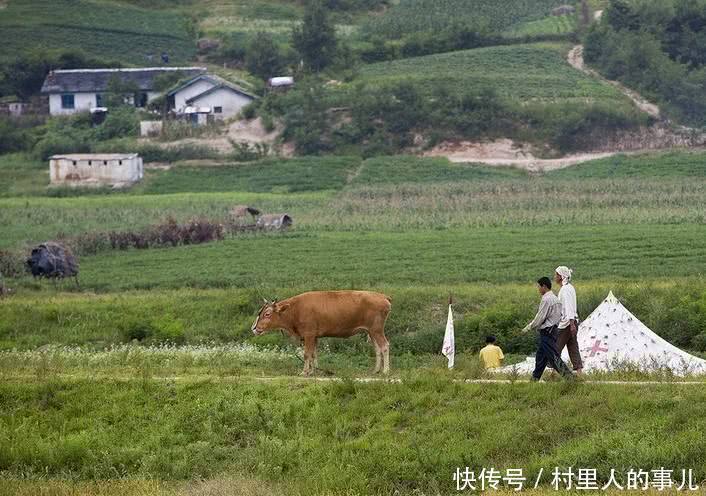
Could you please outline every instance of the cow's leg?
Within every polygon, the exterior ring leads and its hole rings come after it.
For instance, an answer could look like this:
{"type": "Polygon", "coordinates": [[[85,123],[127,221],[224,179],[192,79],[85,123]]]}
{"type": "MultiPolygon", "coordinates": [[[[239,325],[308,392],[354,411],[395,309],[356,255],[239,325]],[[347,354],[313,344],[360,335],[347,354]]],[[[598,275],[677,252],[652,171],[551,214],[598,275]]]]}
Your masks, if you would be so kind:
{"type": "MultiPolygon", "coordinates": [[[[382,330],[378,331],[370,334],[372,335],[376,345],[376,352],[380,354],[382,359],[382,370],[383,374],[389,374],[389,344],[382,330]]],[[[380,371],[376,367],[376,372],[380,371]]]]}
{"type": "Polygon", "coordinates": [[[314,358],[316,350],[316,337],[304,337],[304,364],[303,375],[307,376],[312,373],[313,365],[314,358]]]}
{"type": "Polygon", "coordinates": [[[382,365],[382,354],[379,346],[378,345],[376,338],[375,340],[369,333],[370,340],[374,346],[376,358],[374,373],[376,374],[380,372],[382,365]]]}
{"type": "Polygon", "coordinates": [[[381,347],[381,351],[383,356],[383,374],[388,375],[390,366],[389,353],[389,343],[383,332],[382,337],[384,343],[381,347]]]}

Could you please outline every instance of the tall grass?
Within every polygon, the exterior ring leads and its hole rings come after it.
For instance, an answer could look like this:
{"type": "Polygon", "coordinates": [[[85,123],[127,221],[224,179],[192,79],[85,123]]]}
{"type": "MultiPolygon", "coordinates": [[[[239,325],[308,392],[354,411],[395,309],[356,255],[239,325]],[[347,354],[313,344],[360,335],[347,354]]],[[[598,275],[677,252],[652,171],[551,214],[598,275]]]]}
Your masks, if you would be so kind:
{"type": "MultiPolygon", "coordinates": [[[[263,298],[285,298],[310,289],[329,289],[337,286],[319,286],[303,279],[281,287],[253,282],[240,290],[236,288],[199,290],[193,289],[133,291],[99,295],[61,292],[50,286],[27,289],[17,288],[17,294],[4,300],[0,308],[0,349],[30,350],[49,345],[78,346],[91,350],[103,350],[115,344],[137,344],[148,347],[169,343],[183,345],[251,343],[261,346],[283,347],[292,344],[278,332],[254,338],[250,328],[263,298]]],[[[446,319],[446,299],[453,293],[457,344],[458,351],[478,352],[488,334],[496,335],[499,343],[507,353],[530,354],[535,348],[535,337],[518,332],[534,315],[538,299],[533,283],[540,275],[547,274],[557,265],[546,265],[521,283],[509,284],[505,281],[497,283],[454,284],[442,282],[432,285],[427,278],[421,278],[414,284],[407,283],[361,286],[344,284],[340,287],[377,289],[393,297],[393,309],[387,322],[386,329],[394,355],[439,353],[446,319]]],[[[703,322],[706,317],[706,285],[702,278],[687,278],[679,282],[641,278],[634,281],[617,281],[613,278],[590,281],[577,276],[576,285],[581,318],[587,317],[612,290],[641,321],[670,342],[695,353],[706,352],[703,322]]],[[[369,355],[372,348],[363,335],[352,339],[323,339],[324,352],[369,355]]]]}
{"type": "MultiPolygon", "coordinates": [[[[701,446],[706,421],[701,414],[706,397],[702,388],[682,385],[675,395],[675,385],[635,386],[543,384],[467,385],[450,382],[446,374],[423,371],[400,383],[358,383],[294,384],[290,382],[212,381],[177,382],[135,379],[129,381],[44,379],[3,381],[0,387],[3,408],[0,412],[0,468],[6,478],[87,480],[151,478],[177,480],[216,477],[224,472],[241,473],[275,484],[285,483],[292,493],[305,490],[310,494],[388,494],[418,491],[429,494],[451,494],[455,487],[452,477],[456,467],[522,468],[530,481],[555,466],[596,468],[599,480],[606,483],[611,468],[624,475],[630,468],[692,468],[697,482],[706,476],[701,446]],[[548,411],[559,413],[547,422],[548,411]]],[[[550,489],[546,479],[541,486],[550,489]]]]}

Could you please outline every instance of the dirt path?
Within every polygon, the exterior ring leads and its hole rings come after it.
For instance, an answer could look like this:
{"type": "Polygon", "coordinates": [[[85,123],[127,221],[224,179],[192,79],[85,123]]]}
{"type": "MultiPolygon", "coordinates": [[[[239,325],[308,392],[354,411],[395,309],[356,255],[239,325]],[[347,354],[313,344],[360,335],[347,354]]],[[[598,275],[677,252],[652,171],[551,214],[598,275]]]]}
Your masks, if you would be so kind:
{"type": "MultiPolygon", "coordinates": [[[[240,120],[229,123],[222,133],[215,136],[208,137],[188,138],[161,143],[155,142],[158,146],[168,148],[182,146],[203,146],[211,148],[221,153],[226,154],[233,151],[233,146],[231,142],[246,142],[252,144],[266,144],[274,148],[278,137],[281,132],[281,127],[268,132],[263,125],[262,121],[259,117],[251,120],[240,120]]],[[[292,154],[290,150],[284,145],[280,151],[283,155],[288,156],[292,154]]],[[[143,138],[144,141],[150,141],[149,139],[143,138]]]]}
{"type": "Polygon", "coordinates": [[[530,146],[516,143],[509,139],[501,139],[489,142],[479,143],[464,141],[456,143],[445,142],[424,153],[423,156],[434,157],[445,157],[454,162],[464,162],[479,163],[492,166],[508,166],[515,167],[538,173],[560,169],[588,161],[609,157],[618,152],[603,152],[576,154],[554,159],[541,159],[534,156],[530,150],[530,146]]]}
{"type": "Polygon", "coordinates": [[[599,79],[615,87],[634,102],[636,106],[649,115],[658,119],[660,118],[660,110],[658,106],[648,101],[639,94],[616,81],[608,80],[593,70],[585,67],[583,53],[583,45],[576,45],[569,52],[567,58],[568,63],[576,69],[594,78],[599,79]]]}
{"type": "MultiPolygon", "coordinates": [[[[195,375],[167,376],[154,375],[147,379],[155,381],[192,383],[201,382],[226,383],[255,382],[271,383],[284,381],[301,383],[312,382],[340,382],[349,379],[338,377],[328,377],[314,376],[310,377],[283,375],[285,376],[249,376],[231,375],[193,374],[195,375]]],[[[576,381],[577,384],[619,385],[632,386],[655,385],[677,385],[704,386],[706,382],[702,380],[675,380],[669,381],[647,380],[636,381],[620,380],[581,379],[576,381]]],[[[135,375],[111,375],[98,373],[92,374],[82,374],[58,373],[50,375],[54,379],[80,381],[101,381],[105,380],[127,382],[142,381],[146,378],[135,375]]],[[[515,380],[505,379],[448,379],[452,382],[470,384],[500,384],[531,383],[531,379],[519,378],[515,380]]],[[[350,380],[359,383],[404,383],[403,379],[396,377],[354,377],[350,380]]],[[[35,382],[45,380],[38,378],[36,374],[4,374],[3,379],[7,381],[35,382]]],[[[562,381],[542,381],[539,383],[558,383],[562,381]]]]}

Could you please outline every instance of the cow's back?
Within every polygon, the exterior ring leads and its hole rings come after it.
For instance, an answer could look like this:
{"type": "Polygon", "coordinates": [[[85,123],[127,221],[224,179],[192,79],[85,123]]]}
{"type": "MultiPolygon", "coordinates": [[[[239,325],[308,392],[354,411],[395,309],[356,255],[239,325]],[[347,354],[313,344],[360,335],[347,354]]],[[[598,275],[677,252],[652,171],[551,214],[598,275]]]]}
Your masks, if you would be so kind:
{"type": "Polygon", "coordinates": [[[297,322],[297,327],[303,331],[310,330],[323,331],[332,335],[346,335],[359,328],[366,328],[378,324],[383,324],[391,308],[390,298],[383,294],[366,291],[317,291],[304,293],[289,299],[291,315],[297,322]]]}

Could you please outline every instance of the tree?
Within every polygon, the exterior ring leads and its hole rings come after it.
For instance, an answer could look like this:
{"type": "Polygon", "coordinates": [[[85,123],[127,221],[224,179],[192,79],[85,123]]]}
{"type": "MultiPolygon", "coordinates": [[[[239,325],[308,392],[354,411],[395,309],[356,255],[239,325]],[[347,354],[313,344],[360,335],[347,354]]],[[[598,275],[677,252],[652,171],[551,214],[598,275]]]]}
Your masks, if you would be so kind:
{"type": "Polygon", "coordinates": [[[640,25],[638,13],[634,12],[630,4],[625,0],[612,0],[605,13],[608,23],[614,30],[619,31],[623,29],[634,30],[638,30],[640,25]]]}
{"type": "Polygon", "coordinates": [[[253,74],[264,80],[281,72],[284,66],[283,56],[279,48],[276,44],[271,34],[262,31],[255,34],[249,43],[245,58],[246,68],[253,74]]]}
{"type": "Polygon", "coordinates": [[[0,69],[0,94],[15,95],[25,100],[38,93],[48,72],[55,69],[71,69],[109,66],[116,67],[121,67],[119,63],[109,62],[89,58],[81,52],[68,51],[29,50],[16,55],[5,63],[0,69]]]}
{"type": "Polygon", "coordinates": [[[302,24],[294,28],[292,35],[293,44],[308,70],[315,72],[319,72],[332,63],[336,54],[337,42],[334,25],[331,20],[328,11],[321,0],[309,0],[306,6],[302,24]]]}
{"type": "Polygon", "coordinates": [[[139,88],[135,82],[124,80],[117,75],[113,75],[108,82],[107,88],[106,101],[107,107],[111,108],[134,104],[139,96],[139,88]]]}

